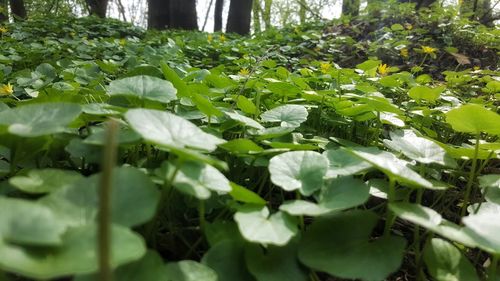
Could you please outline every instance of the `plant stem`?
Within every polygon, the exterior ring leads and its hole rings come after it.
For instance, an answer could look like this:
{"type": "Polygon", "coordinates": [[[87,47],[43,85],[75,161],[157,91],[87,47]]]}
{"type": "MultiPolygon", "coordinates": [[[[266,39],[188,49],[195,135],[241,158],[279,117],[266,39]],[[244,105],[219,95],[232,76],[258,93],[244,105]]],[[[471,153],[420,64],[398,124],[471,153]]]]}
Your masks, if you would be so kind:
{"type": "Polygon", "coordinates": [[[499,260],[499,256],[494,254],[493,254],[491,258],[491,263],[488,272],[488,281],[495,281],[497,276],[497,269],[499,260]]]}
{"type": "Polygon", "coordinates": [[[99,192],[98,232],[99,265],[99,281],[109,281],[113,280],[113,275],[110,263],[111,253],[111,205],[112,183],[113,169],[116,163],[117,147],[117,136],[118,124],[116,120],[110,119],[108,122],[106,139],[102,162],[99,192]]]}
{"type": "Polygon", "coordinates": [[[473,159],[472,160],[472,164],[471,169],[469,173],[469,176],[465,191],[464,199],[461,211],[461,217],[465,216],[466,211],[469,204],[471,194],[474,181],[476,168],[477,164],[477,158],[479,149],[479,145],[480,133],[476,133],[476,141],[473,159]]]}
{"type": "MultiPolygon", "coordinates": [[[[390,234],[390,230],[394,221],[394,215],[387,206],[386,215],[386,221],[384,231],[384,236],[386,237],[390,234]]],[[[389,177],[389,185],[388,200],[388,204],[390,204],[394,201],[395,195],[395,181],[393,177],[389,177]]]]}
{"type": "Polygon", "coordinates": [[[203,232],[205,228],[206,223],[205,216],[205,204],[204,200],[200,200],[199,205],[199,220],[200,230],[203,234],[203,232]]]}

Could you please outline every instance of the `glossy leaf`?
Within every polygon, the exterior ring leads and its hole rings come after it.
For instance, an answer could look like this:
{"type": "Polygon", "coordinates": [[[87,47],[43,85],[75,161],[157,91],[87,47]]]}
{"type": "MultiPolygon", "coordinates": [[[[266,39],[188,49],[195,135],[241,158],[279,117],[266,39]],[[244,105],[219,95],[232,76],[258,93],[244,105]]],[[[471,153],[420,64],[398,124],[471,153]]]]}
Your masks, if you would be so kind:
{"type": "Polygon", "coordinates": [[[108,93],[112,96],[122,95],[125,96],[133,96],[138,98],[166,103],[176,99],[176,93],[177,91],[172,84],[168,81],[152,76],[140,75],[116,80],[111,82],[108,88],[108,93]]]}

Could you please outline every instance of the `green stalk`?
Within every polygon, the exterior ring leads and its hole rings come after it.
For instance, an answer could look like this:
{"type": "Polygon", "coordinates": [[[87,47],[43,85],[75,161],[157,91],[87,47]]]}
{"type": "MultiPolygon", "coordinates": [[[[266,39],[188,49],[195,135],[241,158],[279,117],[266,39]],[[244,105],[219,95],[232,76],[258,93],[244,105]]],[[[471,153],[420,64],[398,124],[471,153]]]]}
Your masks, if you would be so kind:
{"type": "Polygon", "coordinates": [[[492,255],[491,259],[491,263],[488,272],[488,281],[495,281],[496,279],[497,269],[499,260],[499,256],[497,255],[492,255]]]}
{"type": "Polygon", "coordinates": [[[472,166],[469,175],[468,181],[466,186],[465,191],[464,199],[461,211],[461,216],[464,217],[469,203],[475,176],[475,174],[477,163],[477,159],[479,148],[480,133],[476,133],[476,141],[475,145],[474,156],[472,160],[472,166]]]}
{"type": "Polygon", "coordinates": [[[198,208],[199,214],[199,223],[201,232],[203,232],[205,228],[206,223],[205,216],[205,204],[204,200],[200,200],[199,205],[199,210],[198,208]]]}
{"type": "MultiPolygon", "coordinates": [[[[386,215],[386,221],[384,231],[384,236],[387,237],[390,233],[391,228],[395,218],[393,213],[392,213],[388,207],[387,206],[386,215]]],[[[395,181],[393,177],[389,177],[389,185],[388,200],[388,204],[390,204],[394,201],[395,197],[395,181]]]]}
{"type": "Polygon", "coordinates": [[[117,151],[117,138],[118,124],[116,120],[111,119],[108,123],[106,139],[102,161],[102,169],[99,186],[99,201],[98,224],[98,242],[99,278],[100,281],[113,281],[113,274],[110,262],[111,256],[111,205],[112,183],[113,169],[116,163],[117,151]]]}

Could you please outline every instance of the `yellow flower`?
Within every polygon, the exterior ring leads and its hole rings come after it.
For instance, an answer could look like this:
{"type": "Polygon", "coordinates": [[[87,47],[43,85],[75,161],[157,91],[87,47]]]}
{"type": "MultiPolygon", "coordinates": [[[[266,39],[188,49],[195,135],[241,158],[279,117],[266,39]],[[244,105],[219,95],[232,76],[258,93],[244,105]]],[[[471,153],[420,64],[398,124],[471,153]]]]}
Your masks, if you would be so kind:
{"type": "Polygon", "coordinates": [[[327,62],[323,62],[321,63],[320,64],[320,68],[321,72],[326,74],[331,68],[333,66],[329,63],[327,62]]]}
{"type": "Polygon", "coordinates": [[[207,40],[210,44],[213,40],[213,35],[212,34],[208,34],[207,39],[207,40]]]}
{"type": "Polygon", "coordinates": [[[251,73],[250,72],[247,68],[242,68],[239,72],[238,74],[241,76],[247,76],[251,73]]]}
{"type": "Polygon", "coordinates": [[[4,33],[8,32],[8,29],[5,27],[0,26],[0,33],[4,33]]]}
{"type": "Polygon", "coordinates": [[[378,71],[381,76],[384,76],[388,74],[389,72],[389,70],[387,64],[380,64],[378,67],[378,71]]]}
{"type": "Polygon", "coordinates": [[[409,23],[405,23],[404,25],[407,30],[412,30],[413,29],[413,25],[409,23]]]}
{"type": "Polygon", "coordinates": [[[409,57],[409,52],[407,48],[404,48],[400,50],[400,53],[401,57],[405,58],[409,57]]]}
{"type": "Polygon", "coordinates": [[[421,49],[423,53],[431,55],[435,54],[435,52],[439,49],[428,46],[422,46],[421,49]]]}
{"type": "Polygon", "coordinates": [[[222,34],[219,36],[219,40],[222,42],[225,42],[226,40],[226,36],[225,38],[224,34],[222,34]]]}
{"type": "Polygon", "coordinates": [[[480,70],[480,67],[479,66],[475,66],[474,65],[473,70],[476,70],[474,71],[480,70]]]}
{"type": "Polygon", "coordinates": [[[119,43],[121,46],[125,46],[127,41],[126,38],[121,38],[123,39],[120,39],[119,43]]]}
{"type": "Polygon", "coordinates": [[[11,95],[13,92],[13,86],[9,83],[7,84],[3,84],[0,88],[0,96],[5,95],[11,95]]]}

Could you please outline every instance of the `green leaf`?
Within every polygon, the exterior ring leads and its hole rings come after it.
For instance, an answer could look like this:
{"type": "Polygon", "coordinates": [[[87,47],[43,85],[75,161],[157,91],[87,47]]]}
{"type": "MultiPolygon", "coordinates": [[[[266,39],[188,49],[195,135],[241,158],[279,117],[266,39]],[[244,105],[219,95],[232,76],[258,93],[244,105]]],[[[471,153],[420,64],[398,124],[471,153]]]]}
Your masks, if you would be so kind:
{"type": "Polygon", "coordinates": [[[113,81],[109,84],[108,91],[109,95],[114,96],[133,96],[142,99],[156,101],[166,103],[177,99],[176,93],[177,91],[170,82],[156,77],[142,75],[136,76],[113,81]]]}
{"type": "Polygon", "coordinates": [[[176,148],[180,149],[185,148],[195,148],[203,150],[211,151],[215,150],[216,146],[225,142],[225,141],[203,131],[192,123],[171,113],[156,110],[140,109],[131,109],[125,114],[125,118],[134,130],[140,134],[145,140],[165,148],[176,148]]]}
{"type": "Polygon", "coordinates": [[[364,172],[371,168],[372,166],[371,164],[352,154],[342,149],[336,149],[332,150],[326,150],[322,155],[326,156],[329,162],[329,166],[326,175],[327,178],[331,178],[339,176],[343,176],[352,175],[364,172]]]}
{"type": "Polygon", "coordinates": [[[480,185],[483,189],[483,192],[486,200],[493,203],[500,205],[500,175],[498,174],[493,174],[489,175],[484,175],[480,177],[479,178],[480,185]]]}
{"type": "Polygon", "coordinates": [[[401,183],[419,187],[433,188],[432,183],[428,181],[406,166],[409,164],[405,161],[399,159],[393,154],[379,149],[375,147],[353,147],[345,150],[351,153],[370,163],[377,168],[389,176],[401,183]]]}
{"type": "Polygon", "coordinates": [[[203,113],[208,116],[215,116],[219,117],[223,115],[222,111],[217,108],[210,100],[199,94],[194,93],[191,97],[191,99],[198,109],[199,110],[203,113]]]}
{"type": "MultiPolygon", "coordinates": [[[[49,279],[67,276],[77,274],[84,274],[96,272],[98,268],[97,247],[96,248],[97,241],[96,236],[98,228],[94,225],[86,225],[81,227],[71,228],[62,236],[62,243],[59,247],[43,248],[26,248],[16,245],[7,243],[0,239],[0,268],[12,272],[31,278],[38,279],[49,279]]],[[[145,254],[146,250],[144,242],[141,237],[128,229],[123,227],[114,225],[111,230],[111,265],[114,267],[137,260],[145,254]]]]}
{"type": "Polygon", "coordinates": [[[437,144],[427,139],[418,136],[411,130],[401,130],[403,131],[390,132],[391,140],[384,140],[384,144],[389,148],[402,153],[409,158],[424,164],[429,164],[434,163],[442,165],[447,165],[456,166],[454,160],[447,156],[446,151],[437,144]]]}
{"type": "Polygon", "coordinates": [[[264,149],[251,140],[249,139],[234,139],[227,142],[220,145],[219,144],[220,147],[229,151],[233,153],[240,154],[249,154],[256,153],[264,151],[264,149]]]}
{"type": "Polygon", "coordinates": [[[237,107],[244,112],[248,114],[256,114],[257,112],[257,108],[255,104],[249,99],[244,96],[239,95],[238,97],[237,95],[237,107]]]}
{"type": "Polygon", "coordinates": [[[478,281],[480,280],[477,275],[473,266],[470,262],[457,248],[447,241],[437,238],[433,238],[427,245],[424,250],[423,255],[424,261],[431,276],[437,281],[459,281],[463,280],[478,281]]]}
{"type": "Polygon", "coordinates": [[[258,205],[265,205],[267,202],[256,193],[244,187],[232,182],[230,182],[232,189],[229,193],[233,199],[240,202],[258,205]]]}
{"type": "Polygon", "coordinates": [[[242,244],[240,241],[224,240],[211,247],[205,254],[202,259],[202,263],[215,270],[218,276],[218,281],[256,281],[249,272],[246,266],[244,255],[244,249],[242,244]]]}
{"type": "Polygon", "coordinates": [[[79,116],[82,108],[77,104],[65,103],[43,103],[41,104],[31,104],[6,110],[0,112],[0,128],[4,125],[8,127],[8,131],[12,134],[24,137],[35,137],[53,134],[63,132],[66,130],[66,126],[79,116]]]}
{"type": "Polygon", "coordinates": [[[260,281],[281,281],[285,280],[290,281],[305,281],[309,280],[306,272],[297,259],[297,243],[294,239],[287,245],[283,247],[269,246],[265,251],[258,245],[248,245],[245,250],[245,257],[248,269],[255,278],[260,281]]]}
{"type": "Polygon", "coordinates": [[[484,108],[483,106],[475,104],[467,104],[454,109],[453,109],[446,113],[446,122],[450,124],[455,131],[476,134],[483,132],[490,134],[499,135],[500,133],[500,116],[499,114],[484,108]]]}
{"type": "MultiPolygon", "coordinates": [[[[167,277],[167,271],[160,255],[154,251],[148,250],[146,254],[140,260],[130,263],[125,264],[116,269],[113,273],[114,280],[125,281],[168,281],[172,280],[167,277]]],[[[81,275],[76,277],[73,281],[91,281],[98,280],[98,276],[95,274],[91,275],[81,275]]]]}
{"type": "MultiPolygon", "coordinates": [[[[490,203],[492,207],[489,208],[482,206],[478,213],[469,215],[463,218],[462,220],[467,229],[471,230],[475,235],[476,233],[479,246],[485,250],[493,254],[500,255],[500,235],[498,235],[500,232],[500,205],[490,203]]],[[[483,205],[487,205],[487,203],[483,203],[483,205]]]]}
{"type": "MultiPolygon", "coordinates": [[[[145,223],[154,216],[159,199],[159,192],[148,176],[134,167],[120,167],[114,169],[111,203],[112,222],[126,226],[136,226],[145,223]]],[[[50,208],[55,212],[60,220],[72,225],[81,225],[95,220],[98,208],[98,192],[100,177],[100,173],[81,180],[70,186],[57,190],[41,200],[41,203],[50,208]]]]}
{"type": "Polygon", "coordinates": [[[185,260],[173,263],[169,263],[166,265],[166,269],[169,281],[218,281],[217,273],[212,269],[204,265],[194,261],[188,260],[185,260]]]}
{"type": "Polygon", "coordinates": [[[234,215],[234,219],[237,223],[240,231],[244,238],[250,242],[259,243],[266,245],[275,245],[282,246],[287,244],[293,236],[295,236],[298,231],[296,223],[293,218],[282,212],[278,212],[271,215],[267,207],[247,207],[240,210],[234,215]]]}
{"type": "Polygon", "coordinates": [[[270,176],[272,182],[287,191],[293,191],[298,189],[303,195],[308,196],[321,188],[323,183],[323,176],[325,175],[328,165],[328,161],[326,157],[316,152],[310,151],[294,151],[280,154],[271,158],[269,165],[270,176]]]}
{"type": "Polygon", "coordinates": [[[186,84],[168,64],[163,61],[160,62],[161,69],[165,78],[170,81],[173,85],[177,89],[179,98],[180,97],[189,97],[190,93],[188,88],[186,84]]]}
{"type": "Polygon", "coordinates": [[[418,102],[422,101],[420,100],[425,100],[432,103],[436,101],[440,96],[440,94],[447,88],[443,87],[432,88],[425,86],[415,86],[409,90],[409,96],[418,102]]]}
{"type": "Polygon", "coordinates": [[[294,216],[318,216],[326,214],[330,212],[331,210],[327,208],[312,202],[303,200],[292,200],[286,201],[278,208],[282,211],[294,216]]]}
{"type": "Polygon", "coordinates": [[[336,277],[348,279],[358,279],[372,281],[383,280],[390,274],[398,269],[402,261],[406,244],[405,240],[401,237],[389,236],[376,239],[371,242],[370,235],[377,222],[378,218],[374,213],[366,211],[353,211],[345,213],[339,213],[332,216],[316,219],[308,228],[299,246],[299,260],[312,269],[325,272],[336,277]]]}
{"type": "Polygon", "coordinates": [[[209,199],[212,191],[220,193],[229,193],[232,189],[228,179],[219,171],[215,168],[207,164],[195,162],[187,162],[182,164],[176,175],[173,184],[179,191],[192,195],[201,200],[209,199]]]}
{"type": "Polygon", "coordinates": [[[229,117],[229,118],[238,122],[248,127],[254,128],[257,129],[264,129],[264,126],[263,126],[259,123],[251,118],[245,116],[235,111],[226,111],[223,113],[229,117]]]}
{"type": "Polygon", "coordinates": [[[31,170],[25,175],[20,175],[13,177],[9,179],[9,183],[19,189],[25,192],[37,194],[38,193],[48,193],[56,190],[62,188],[73,185],[77,181],[82,179],[82,176],[78,173],[74,171],[70,171],[54,169],[48,168],[49,169],[31,170]]]}
{"type": "MultiPolygon", "coordinates": [[[[0,240],[23,245],[42,246],[54,246],[62,243],[61,237],[67,226],[64,222],[59,221],[56,216],[49,208],[31,201],[0,197],[0,240]]],[[[2,255],[0,249],[0,256],[2,255]]]]}
{"type": "Polygon", "coordinates": [[[261,118],[263,122],[280,122],[280,127],[293,127],[291,128],[299,127],[301,123],[307,120],[308,113],[307,109],[303,106],[299,105],[282,105],[267,111],[261,114],[261,118]]]}
{"type": "Polygon", "coordinates": [[[331,180],[329,184],[325,185],[321,190],[319,197],[319,205],[324,208],[328,209],[331,211],[338,211],[354,207],[362,204],[366,202],[370,196],[369,191],[370,189],[368,185],[359,179],[354,178],[350,176],[344,176],[346,177],[341,177],[331,180]]]}

